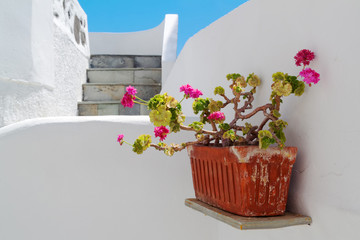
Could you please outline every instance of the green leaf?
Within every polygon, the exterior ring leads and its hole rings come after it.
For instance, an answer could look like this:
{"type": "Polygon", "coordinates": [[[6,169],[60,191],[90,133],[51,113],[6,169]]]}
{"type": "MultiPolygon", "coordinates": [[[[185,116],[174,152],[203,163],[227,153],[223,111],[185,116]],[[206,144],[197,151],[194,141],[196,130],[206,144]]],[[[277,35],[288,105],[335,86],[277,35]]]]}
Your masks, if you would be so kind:
{"type": "Polygon", "coordinates": [[[226,76],[227,80],[233,79],[232,80],[234,81],[238,78],[242,76],[238,73],[233,73],[231,74],[227,74],[226,76]]]}
{"type": "Polygon", "coordinates": [[[301,81],[297,87],[294,91],[295,96],[300,96],[304,93],[305,89],[305,85],[304,82],[301,81]]]}
{"type": "Polygon", "coordinates": [[[272,112],[273,116],[277,118],[281,117],[281,115],[275,108],[272,112]]]}
{"type": "Polygon", "coordinates": [[[167,104],[166,103],[167,93],[165,93],[161,95],[159,94],[155,95],[154,97],[149,100],[148,104],[148,108],[152,110],[156,110],[159,106],[167,104]]]}
{"type": "Polygon", "coordinates": [[[137,153],[138,154],[142,154],[149,146],[150,148],[151,140],[151,136],[149,135],[140,135],[135,141],[133,145],[133,151],[137,153]]]}
{"type": "Polygon", "coordinates": [[[270,131],[266,130],[262,130],[258,132],[259,146],[262,149],[267,149],[270,145],[275,143],[276,142],[272,135],[270,131]]]}
{"type": "Polygon", "coordinates": [[[227,131],[223,134],[223,138],[226,139],[231,139],[229,140],[234,141],[238,138],[237,137],[233,129],[227,131]]]}
{"type": "Polygon", "coordinates": [[[230,129],[230,125],[227,123],[221,123],[223,124],[219,124],[219,128],[225,131],[229,130],[230,129]]]}
{"type": "Polygon", "coordinates": [[[167,110],[165,105],[160,105],[160,106],[150,112],[149,117],[150,117],[150,121],[156,126],[168,126],[171,120],[172,115],[171,111],[167,110]]]}
{"type": "Polygon", "coordinates": [[[193,110],[195,114],[197,114],[202,111],[203,111],[208,108],[209,103],[210,105],[210,100],[207,98],[208,99],[198,98],[194,100],[193,105],[193,110]]]}
{"type": "Polygon", "coordinates": [[[203,128],[204,124],[202,122],[198,122],[196,121],[190,124],[188,125],[197,132],[201,131],[203,128]]]}
{"type": "Polygon", "coordinates": [[[285,80],[286,78],[285,74],[282,72],[277,72],[278,73],[274,73],[272,76],[274,82],[281,80],[285,80]]]}
{"type": "Polygon", "coordinates": [[[221,95],[225,94],[225,91],[223,87],[219,86],[215,88],[214,93],[216,96],[217,94],[221,95]]]}
{"type": "Polygon", "coordinates": [[[247,78],[246,82],[252,87],[256,87],[260,85],[261,83],[261,81],[259,77],[253,73],[251,73],[247,78]]]}
{"type": "Polygon", "coordinates": [[[280,143],[279,147],[283,148],[286,141],[286,138],[284,133],[283,130],[288,124],[288,123],[280,119],[274,122],[270,122],[269,125],[270,128],[274,133],[279,140],[280,140],[281,144],[280,143]]]}
{"type": "Polygon", "coordinates": [[[213,99],[210,99],[210,105],[209,103],[208,108],[210,112],[211,113],[215,112],[220,111],[220,110],[222,106],[222,101],[220,107],[218,101],[214,101],[213,99]]]}
{"type": "Polygon", "coordinates": [[[251,124],[246,122],[245,125],[245,126],[242,131],[243,133],[243,135],[245,135],[249,132],[252,127],[252,125],[251,124]]]}

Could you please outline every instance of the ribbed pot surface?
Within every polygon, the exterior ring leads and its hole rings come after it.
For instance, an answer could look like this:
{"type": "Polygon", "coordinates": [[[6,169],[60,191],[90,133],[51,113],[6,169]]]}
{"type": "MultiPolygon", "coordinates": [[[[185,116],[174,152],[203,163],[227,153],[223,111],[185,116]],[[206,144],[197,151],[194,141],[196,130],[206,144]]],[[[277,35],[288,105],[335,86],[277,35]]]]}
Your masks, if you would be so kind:
{"type": "Polygon", "coordinates": [[[257,146],[207,147],[209,146],[192,145],[187,148],[191,161],[193,181],[196,198],[199,200],[229,212],[244,216],[268,216],[281,215],[285,212],[291,173],[292,168],[295,161],[297,151],[297,147],[286,147],[282,150],[276,147],[270,147],[265,150],[261,149],[257,146]]]}

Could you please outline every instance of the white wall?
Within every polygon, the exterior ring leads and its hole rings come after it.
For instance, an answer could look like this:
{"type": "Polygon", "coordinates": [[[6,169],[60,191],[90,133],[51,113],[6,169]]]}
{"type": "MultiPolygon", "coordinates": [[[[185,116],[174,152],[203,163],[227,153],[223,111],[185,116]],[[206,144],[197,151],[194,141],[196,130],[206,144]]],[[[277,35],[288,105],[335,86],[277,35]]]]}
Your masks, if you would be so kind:
{"type": "Polygon", "coordinates": [[[176,14],[168,14],[165,16],[164,25],[164,29],[162,47],[162,85],[166,82],[174,64],[175,64],[177,57],[177,51],[178,29],[178,15],[176,14]]]}
{"type": "Polygon", "coordinates": [[[0,57],[0,127],[29,118],[52,116],[77,116],[77,102],[81,100],[82,92],[81,84],[86,81],[86,69],[88,68],[89,48],[87,30],[87,17],[76,0],[68,0],[64,2],[59,0],[47,1],[34,0],[30,1],[24,1],[20,4],[16,1],[5,0],[0,2],[0,36],[0,48],[1,52],[0,57]],[[82,20],[82,24],[76,24],[75,16],[82,20]],[[79,34],[79,44],[76,39],[75,33],[79,34]]]}
{"type": "Polygon", "coordinates": [[[92,55],[149,55],[162,56],[162,82],[165,82],[177,57],[177,46],[178,24],[178,14],[166,14],[163,22],[155,28],[143,31],[123,33],[115,33],[93,32],[89,32],[90,42],[90,51],[92,55]]]}
{"type": "Polygon", "coordinates": [[[105,54],[114,55],[161,55],[162,51],[162,40],[164,28],[164,22],[163,22],[155,28],[143,31],[124,33],[117,33],[95,32],[89,32],[90,42],[90,51],[92,55],[107,55],[105,54]]]}
{"type": "MultiPolygon", "coordinates": [[[[225,82],[225,75],[230,72],[250,73],[255,71],[264,81],[257,94],[261,102],[267,101],[270,93],[271,75],[277,71],[284,71],[294,74],[298,73],[293,58],[297,51],[304,48],[312,49],[318,57],[312,66],[320,72],[322,81],[317,85],[306,89],[304,96],[287,98],[280,111],[289,125],[287,132],[288,144],[299,147],[299,154],[294,169],[288,205],[291,210],[311,216],[313,220],[312,226],[299,226],[273,230],[240,231],[182,206],[184,198],[192,194],[190,168],[184,151],[171,160],[157,152],[146,153],[139,157],[127,149],[116,146],[116,135],[122,133],[133,139],[142,132],[152,132],[152,128],[144,118],[119,117],[108,121],[103,118],[78,118],[74,120],[58,119],[53,123],[29,121],[0,129],[0,188],[3,194],[0,203],[0,239],[100,239],[117,239],[121,236],[128,239],[217,239],[221,240],[244,239],[358,239],[357,225],[360,221],[360,182],[357,171],[360,167],[357,155],[357,147],[360,128],[356,121],[360,116],[357,74],[360,36],[358,25],[360,21],[360,3],[355,0],[335,1],[313,0],[251,0],[203,30],[188,41],[174,66],[164,90],[180,98],[179,86],[188,83],[210,95],[215,86],[225,82]],[[160,197],[160,190],[165,190],[165,196],[160,197]],[[142,180],[135,180],[134,176],[140,176],[142,180]],[[141,199],[146,192],[146,202],[141,199]]],[[[190,112],[190,106],[184,110],[190,112]]]]}
{"type": "Polygon", "coordinates": [[[0,15],[0,48],[1,52],[0,57],[0,79],[9,79],[40,83],[49,86],[54,86],[54,60],[52,57],[54,53],[52,36],[53,32],[52,21],[48,21],[52,18],[52,1],[28,0],[21,0],[17,1],[9,0],[2,0],[0,3],[1,14],[0,15]]]}
{"type": "Polygon", "coordinates": [[[153,133],[153,127],[146,116],[121,116],[117,117],[78,117],[33,119],[0,128],[0,189],[1,193],[0,204],[0,240],[23,240],[27,239],[46,240],[97,240],[101,239],[114,240],[124,239],[141,240],[145,239],[168,240],[198,239],[215,240],[217,235],[216,221],[204,216],[183,205],[186,198],[195,196],[192,187],[190,163],[185,151],[171,158],[152,149],[140,156],[131,151],[131,147],[124,145],[120,147],[116,140],[118,134],[122,133],[129,142],[133,142],[137,136],[144,132],[153,133]]]}
{"type": "MultiPolygon", "coordinates": [[[[357,122],[360,116],[360,109],[357,105],[360,101],[360,82],[356,78],[359,64],[359,53],[360,31],[358,27],[360,20],[360,2],[356,0],[335,1],[321,0],[251,0],[201,31],[188,41],[179,56],[163,90],[180,98],[179,86],[187,83],[204,91],[205,95],[212,96],[213,88],[221,84],[226,85],[225,74],[236,72],[246,75],[255,71],[264,81],[257,94],[259,104],[269,100],[272,72],[283,71],[296,75],[300,69],[295,66],[293,57],[299,49],[307,48],[315,51],[317,58],[311,66],[319,71],[321,80],[318,85],[306,89],[305,94],[299,98],[294,96],[286,99],[281,110],[283,117],[289,124],[287,131],[288,144],[299,147],[299,152],[293,175],[288,205],[291,210],[311,216],[313,220],[312,226],[301,226],[284,229],[240,232],[219,222],[219,239],[229,240],[242,238],[249,239],[359,239],[357,225],[360,221],[360,182],[357,172],[360,167],[357,155],[360,132],[360,126],[357,122]]],[[[191,105],[184,108],[186,112],[191,114],[191,105]]]]}

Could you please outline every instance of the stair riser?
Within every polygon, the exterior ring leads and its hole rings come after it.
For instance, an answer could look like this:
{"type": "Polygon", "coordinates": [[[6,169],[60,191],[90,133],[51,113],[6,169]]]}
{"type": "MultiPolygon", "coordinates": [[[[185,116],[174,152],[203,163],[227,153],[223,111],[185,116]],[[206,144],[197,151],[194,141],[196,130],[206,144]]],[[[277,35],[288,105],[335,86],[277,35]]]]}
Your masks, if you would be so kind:
{"type": "Polygon", "coordinates": [[[90,67],[93,68],[161,68],[161,57],[159,56],[128,56],[106,55],[96,55],[91,57],[90,63],[90,67]]]}
{"type": "Polygon", "coordinates": [[[161,83],[161,70],[91,70],[87,72],[88,76],[88,83],[122,83],[126,84],[137,83],[151,84],[156,83],[161,83]]]}
{"type": "MultiPolygon", "coordinates": [[[[84,101],[107,101],[118,100],[120,101],[125,92],[125,87],[126,89],[127,85],[84,85],[83,88],[84,97],[83,98],[84,101]]],[[[135,86],[137,90],[137,96],[143,99],[149,99],[160,92],[161,88],[160,86],[150,86],[144,85],[146,86],[135,86]]]]}
{"type": "Polygon", "coordinates": [[[79,112],[79,116],[94,116],[113,115],[148,115],[149,111],[146,106],[135,104],[133,108],[124,108],[120,103],[118,104],[79,104],[78,106],[79,112]]]}

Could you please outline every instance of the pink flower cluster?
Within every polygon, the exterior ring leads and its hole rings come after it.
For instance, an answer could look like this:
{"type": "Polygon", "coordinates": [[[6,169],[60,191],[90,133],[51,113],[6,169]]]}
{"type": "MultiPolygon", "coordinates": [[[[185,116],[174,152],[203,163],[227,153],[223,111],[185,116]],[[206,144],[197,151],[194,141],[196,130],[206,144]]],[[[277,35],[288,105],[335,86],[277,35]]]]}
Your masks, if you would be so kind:
{"type": "Polygon", "coordinates": [[[320,74],[310,68],[305,68],[305,66],[309,65],[311,61],[315,58],[315,56],[314,52],[311,51],[306,49],[303,49],[298,52],[294,58],[296,61],[295,65],[299,66],[303,65],[304,69],[299,73],[299,76],[301,76],[304,78],[303,81],[310,86],[311,86],[312,83],[315,84],[319,82],[320,78],[320,74]]]}
{"type": "Polygon", "coordinates": [[[310,64],[310,60],[311,62],[315,57],[314,51],[313,53],[312,51],[305,49],[303,49],[298,52],[294,58],[296,61],[296,65],[298,66],[302,66],[300,65],[306,66],[310,64]]]}
{"type": "Polygon", "coordinates": [[[208,119],[212,120],[221,121],[225,120],[225,116],[223,112],[218,111],[216,112],[211,113],[208,117],[208,119]]]}
{"type": "Polygon", "coordinates": [[[303,81],[309,85],[310,87],[313,82],[315,84],[319,82],[320,78],[318,77],[320,77],[319,73],[318,73],[310,68],[306,68],[298,74],[304,78],[303,81]]]}
{"type": "Polygon", "coordinates": [[[121,104],[125,107],[127,107],[132,108],[134,104],[135,96],[137,94],[137,90],[133,87],[129,85],[126,89],[126,92],[123,97],[121,101],[121,104]]]}
{"type": "Polygon", "coordinates": [[[123,141],[124,135],[120,134],[121,135],[118,135],[117,143],[118,141],[120,145],[122,145],[124,141],[124,139],[123,141]]]}
{"type": "Polygon", "coordinates": [[[155,137],[160,137],[160,141],[162,141],[166,138],[168,133],[169,133],[169,131],[165,126],[161,126],[159,127],[155,127],[154,131],[155,135],[155,137]]]}
{"type": "Polygon", "coordinates": [[[130,85],[126,88],[126,92],[131,95],[134,96],[137,94],[137,89],[136,89],[130,85]]]}
{"type": "Polygon", "coordinates": [[[188,84],[186,85],[184,85],[180,87],[180,92],[184,92],[184,93],[187,99],[188,98],[194,98],[194,99],[199,97],[200,96],[204,94],[200,91],[201,90],[195,89],[188,84]]]}

